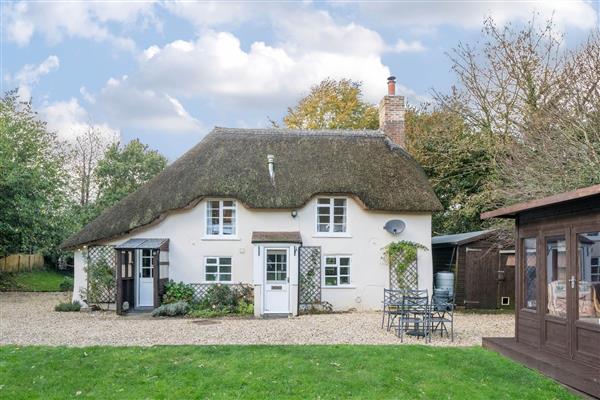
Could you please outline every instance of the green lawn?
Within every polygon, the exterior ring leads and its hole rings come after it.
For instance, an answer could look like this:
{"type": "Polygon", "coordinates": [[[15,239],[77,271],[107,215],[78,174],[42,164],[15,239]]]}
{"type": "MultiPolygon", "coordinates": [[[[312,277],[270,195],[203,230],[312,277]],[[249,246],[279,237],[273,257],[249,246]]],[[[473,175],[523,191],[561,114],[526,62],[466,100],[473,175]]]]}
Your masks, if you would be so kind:
{"type": "Polygon", "coordinates": [[[147,348],[137,347],[89,347],[85,348],[0,346],[0,398],[13,399],[35,398],[54,399],[70,398],[133,399],[151,398],[166,399],[294,398],[301,399],[331,398],[410,399],[575,399],[569,392],[549,379],[482,348],[437,348],[429,346],[163,346],[147,348]]]}
{"type": "Polygon", "coordinates": [[[3,281],[2,290],[14,290],[38,292],[53,292],[60,291],[59,285],[65,278],[67,275],[72,280],[72,276],[64,274],[51,270],[37,270],[37,271],[13,273],[9,274],[2,274],[3,281]]]}

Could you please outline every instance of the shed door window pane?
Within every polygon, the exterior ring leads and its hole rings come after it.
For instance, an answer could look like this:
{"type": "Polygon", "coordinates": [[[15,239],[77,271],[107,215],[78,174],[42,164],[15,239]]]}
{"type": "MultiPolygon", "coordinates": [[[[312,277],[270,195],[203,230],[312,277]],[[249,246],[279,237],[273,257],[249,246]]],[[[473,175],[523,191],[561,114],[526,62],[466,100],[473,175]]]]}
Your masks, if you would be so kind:
{"type": "Polygon", "coordinates": [[[600,273],[599,269],[600,253],[600,231],[585,233],[577,235],[578,288],[577,294],[578,300],[578,316],[579,320],[597,325],[600,324],[600,273]]]}
{"type": "Polygon", "coordinates": [[[234,201],[228,200],[212,200],[207,202],[206,229],[206,235],[236,235],[236,205],[234,201]]]}
{"type": "Polygon", "coordinates": [[[317,232],[330,233],[334,232],[337,233],[341,233],[346,232],[346,203],[347,203],[346,199],[336,198],[319,198],[317,201],[317,232]]]}
{"type": "Polygon", "coordinates": [[[547,312],[549,315],[566,318],[567,308],[567,263],[566,240],[562,237],[546,239],[546,260],[547,292],[547,312]]]}
{"type": "Polygon", "coordinates": [[[207,257],[205,260],[205,281],[210,282],[230,282],[232,279],[232,261],[231,257],[207,257]]]}
{"type": "Polygon", "coordinates": [[[528,238],[523,240],[524,261],[524,269],[523,273],[524,279],[524,307],[535,311],[537,307],[537,261],[536,238],[528,238]]]}

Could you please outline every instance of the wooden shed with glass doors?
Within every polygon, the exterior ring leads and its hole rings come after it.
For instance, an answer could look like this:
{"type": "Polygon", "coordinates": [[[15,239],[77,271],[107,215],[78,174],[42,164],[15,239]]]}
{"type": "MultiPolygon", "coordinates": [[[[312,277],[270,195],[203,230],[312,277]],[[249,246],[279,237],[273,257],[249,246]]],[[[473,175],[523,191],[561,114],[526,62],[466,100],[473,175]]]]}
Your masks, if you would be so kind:
{"type": "Polygon", "coordinates": [[[482,218],[510,218],[516,221],[516,252],[517,266],[516,281],[515,338],[483,338],[483,345],[529,366],[579,391],[600,398],[600,185],[596,185],[483,213],[482,218]]]}

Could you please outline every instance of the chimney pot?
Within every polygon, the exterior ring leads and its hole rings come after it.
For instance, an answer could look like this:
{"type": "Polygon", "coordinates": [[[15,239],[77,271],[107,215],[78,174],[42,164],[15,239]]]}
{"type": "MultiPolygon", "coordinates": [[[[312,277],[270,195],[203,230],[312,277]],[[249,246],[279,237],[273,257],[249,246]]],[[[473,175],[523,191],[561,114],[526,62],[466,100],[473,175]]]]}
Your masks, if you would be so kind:
{"type": "Polygon", "coordinates": [[[388,86],[388,94],[389,96],[393,96],[395,95],[395,91],[396,81],[395,83],[396,78],[395,76],[391,76],[387,78],[388,86]]]}

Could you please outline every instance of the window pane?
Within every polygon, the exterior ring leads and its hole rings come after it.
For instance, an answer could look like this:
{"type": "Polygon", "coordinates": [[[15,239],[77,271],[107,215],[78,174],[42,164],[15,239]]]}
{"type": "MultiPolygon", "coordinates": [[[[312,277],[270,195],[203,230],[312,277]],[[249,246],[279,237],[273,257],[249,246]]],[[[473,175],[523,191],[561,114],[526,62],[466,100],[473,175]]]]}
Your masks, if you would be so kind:
{"type": "Polygon", "coordinates": [[[340,265],[345,266],[349,266],[350,264],[350,258],[346,257],[340,257],[340,265]]]}
{"type": "Polygon", "coordinates": [[[335,199],[334,202],[334,206],[338,207],[341,206],[345,207],[346,203],[346,199],[335,199]]]}
{"type": "Polygon", "coordinates": [[[206,265],[206,272],[209,273],[216,273],[218,270],[217,265],[206,265]]]}
{"type": "Polygon", "coordinates": [[[328,286],[337,286],[337,278],[335,277],[326,277],[325,280],[325,285],[328,286]]]}
{"type": "Polygon", "coordinates": [[[206,281],[216,281],[216,276],[218,275],[214,274],[206,274],[206,281]]]}
{"type": "Polygon", "coordinates": [[[329,230],[329,224],[318,224],[318,228],[317,231],[320,232],[328,232],[329,230]]]}
{"type": "Polygon", "coordinates": [[[207,258],[206,261],[207,264],[215,264],[217,263],[217,259],[215,258],[207,258]]]}
{"type": "Polygon", "coordinates": [[[334,257],[326,257],[326,264],[333,265],[337,264],[336,263],[336,258],[334,257]]]}
{"type": "Polygon", "coordinates": [[[349,275],[349,267],[340,267],[340,275],[349,275]]]}
{"type": "Polygon", "coordinates": [[[221,265],[231,265],[231,258],[229,257],[223,257],[219,259],[221,265]]]}
{"type": "Polygon", "coordinates": [[[600,325],[600,268],[598,268],[598,255],[600,255],[600,232],[590,232],[577,235],[578,288],[577,292],[578,302],[578,319],[584,322],[600,325]]]}
{"type": "Polygon", "coordinates": [[[326,267],[325,270],[325,274],[326,276],[330,276],[333,275],[333,276],[337,275],[337,268],[335,267],[326,267]]]}
{"type": "Polygon", "coordinates": [[[347,276],[341,276],[340,279],[340,284],[349,284],[349,277],[347,276]]]}
{"type": "Polygon", "coordinates": [[[221,274],[219,277],[219,281],[231,281],[231,274],[221,274]]]}
{"type": "Polygon", "coordinates": [[[234,206],[234,202],[232,201],[223,201],[223,206],[226,207],[232,207],[234,206]]]}
{"type": "Polygon", "coordinates": [[[319,198],[318,200],[318,204],[322,205],[326,204],[324,205],[329,205],[330,203],[330,199],[328,198],[319,198]]]}
{"type": "Polygon", "coordinates": [[[334,224],[334,232],[345,232],[345,224],[334,224]]]}
{"type": "Polygon", "coordinates": [[[560,317],[566,317],[567,307],[567,265],[566,242],[564,237],[559,238],[547,239],[546,244],[546,268],[548,293],[547,300],[547,314],[560,317]]]}
{"type": "Polygon", "coordinates": [[[267,281],[275,281],[276,279],[276,274],[271,272],[268,272],[267,275],[267,281]]]}
{"type": "Polygon", "coordinates": [[[537,304],[537,262],[536,239],[534,238],[523,239],[524,263],[524,307],[528,309],[536,310],[537,304]]]}

